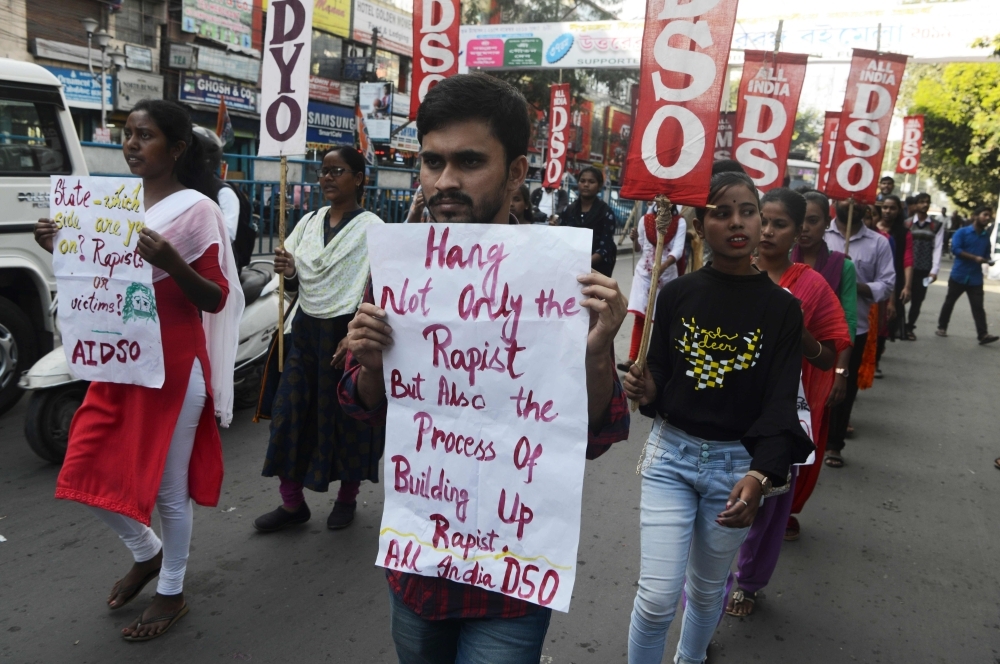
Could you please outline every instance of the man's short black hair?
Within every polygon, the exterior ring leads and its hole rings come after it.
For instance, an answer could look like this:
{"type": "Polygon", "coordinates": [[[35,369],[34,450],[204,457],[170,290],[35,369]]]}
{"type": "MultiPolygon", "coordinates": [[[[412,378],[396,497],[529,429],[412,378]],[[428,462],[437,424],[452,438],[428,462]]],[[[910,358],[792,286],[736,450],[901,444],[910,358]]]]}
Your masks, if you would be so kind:
{"type": "Polygon", "coordinates": [[[921,192],[914,195],[915,202],[919,203],[920,201],[925,200],[930,203],[931,199],[931,195],[929,193],[921,192]]]}
{"type": "Polygon", "coordinates": [[[893,183],[895,182],[893,177],[887,175],[882,177],[879,181],[880,183],[888,181],[893,183]]]}
{"type": "Polygon", "coordinates": [[[482,120],[488,122],[491,134],[503,145],[507,167],[518,157],[526,155],[530,136],[530,126],[527,103],[523,95],[509,83],[484,74],[477,73],[452,76],[437,83],[426,95],[419,108],[416,121],[419,141],[427,134],[453,123],[471,120],[482,120]]]}
{"type": "Polygon", "coordinates": [[[973,217],[977,216],[984,212],[989,212],[992,214],[994,208],[984,205],[976,207],[973,213],[973,217]]]}

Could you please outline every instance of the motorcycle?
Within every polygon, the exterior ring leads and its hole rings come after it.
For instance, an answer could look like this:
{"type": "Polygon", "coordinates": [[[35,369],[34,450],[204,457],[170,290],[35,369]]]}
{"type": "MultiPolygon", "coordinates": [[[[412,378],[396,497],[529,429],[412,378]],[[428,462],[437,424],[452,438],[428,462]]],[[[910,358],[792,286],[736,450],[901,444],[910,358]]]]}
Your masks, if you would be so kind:
{"type": "MultiPolygon", "coordinates": [[[[30,394],[25,421],[25,435],[31,449],[41,458],[52,463],[61,463],[66,453],[70,424],[86,393],[89,383],[72,376],[64,350],[61,345],[43,357],[22,375],[18,385],[30,394]]],[[[239,339],[234,374],[234,410],[254,407],[258,401],[260,383],[270,343],[277,329],[278,307],[278,279],[269,260],[255,260],[241,270],[240,281],[245,300],[245,308],[239,324],[239,339]]],[[[292,319],[298,307],[285,292],[285,333],[290,335],[292,319]]]]}

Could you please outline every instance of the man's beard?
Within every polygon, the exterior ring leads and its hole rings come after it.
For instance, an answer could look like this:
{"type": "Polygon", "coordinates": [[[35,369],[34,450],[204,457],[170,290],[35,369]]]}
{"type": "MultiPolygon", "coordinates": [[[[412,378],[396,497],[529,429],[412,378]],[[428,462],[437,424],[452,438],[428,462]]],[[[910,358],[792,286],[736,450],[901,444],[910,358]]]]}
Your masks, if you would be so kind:
{"type": "Polygon", "coordinates": [[[492,223],[506,203],[506,178],[491,195],[483,199],[477,204],[472,198],[462,191],[448,192],[439,192],[429,199],[427,207],[434,222],[439,223],[462,223],[485,224],[492,223]],[[468,217],[463,217],[458,214],[442,215],[442,218],[438,218],[434,211],[435,205],[446,202],[457,202],[466,205],[470,211],[468,217]]]}

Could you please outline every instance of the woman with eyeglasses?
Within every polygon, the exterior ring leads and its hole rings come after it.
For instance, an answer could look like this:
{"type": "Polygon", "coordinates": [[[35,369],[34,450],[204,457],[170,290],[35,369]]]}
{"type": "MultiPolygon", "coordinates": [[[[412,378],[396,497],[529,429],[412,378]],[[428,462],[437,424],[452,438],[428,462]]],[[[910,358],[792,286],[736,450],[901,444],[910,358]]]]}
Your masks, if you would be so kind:
{"type": "Polygon", "coordinates": [[[368,228],[385,222],[361,206],[366,178],[364,157],[356,149],[344,146],[327,151],[317,172],[319,186],[329,204],[300,220],[281,249],[275,250],[274,269],[285,276],[285,288],[298,293],[299,310],[293,319],[291,338],[285,342],[288,352],[270,410],[270,438],[262,475],[280,478],[281,506],[255,519],[254,526],[259,532],[271,532],[310,520],[311,514],[303,496],[303,488],[326,493],[331,482],[340,481],[339,492],[326,526],[336,531],[353,523],[357,497],[362,480],[377,482],[384,435],[343,412],[336,391],[344,368],[346,328],[361,302],[369,272],[366,239],[368,228]]]}

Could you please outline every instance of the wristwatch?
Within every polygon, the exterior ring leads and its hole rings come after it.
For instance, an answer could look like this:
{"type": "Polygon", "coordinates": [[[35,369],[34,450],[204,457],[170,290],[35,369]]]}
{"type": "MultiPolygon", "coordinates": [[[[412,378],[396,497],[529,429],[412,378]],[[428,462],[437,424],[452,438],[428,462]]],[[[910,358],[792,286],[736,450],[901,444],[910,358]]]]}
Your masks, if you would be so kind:
{"type": "Polygon", "coordinates": [[[849,372],[847,368],[841,368],[839,367],[834,370],[836,374],[845,378],[849,377],[849,372]]]}
{"type": "Polygon", "coordinates": [[[773,486],[770,478],[760,472],[751,470],[746,475],[755,479],[761,484],[762,495],[766,497],[768,495],[772,492],[773,486]]]}

